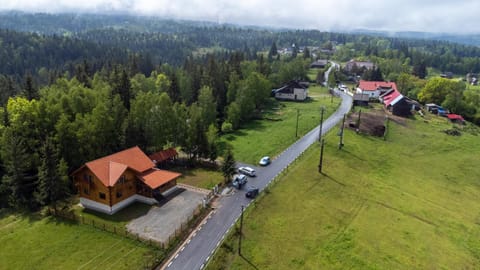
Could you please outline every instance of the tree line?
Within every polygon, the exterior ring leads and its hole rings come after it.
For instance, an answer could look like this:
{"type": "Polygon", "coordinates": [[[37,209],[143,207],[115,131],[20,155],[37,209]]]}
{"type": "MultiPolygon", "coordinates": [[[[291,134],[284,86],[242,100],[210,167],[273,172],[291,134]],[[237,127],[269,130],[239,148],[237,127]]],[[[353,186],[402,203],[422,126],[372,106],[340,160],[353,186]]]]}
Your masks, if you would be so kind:
{"type": "Polygon", "coordinates": [[[135,65],[121,64],[91,72],[87,61],[75,65],[75,75],[63,74],[44,87],[35,87],[30,83],[25,82],[17,94],[9,98],[0,110],[0,159],[1,165],[0,206],[31,209],[44,205],[54,204],[67,196],[69,189],[68,173],[89,161],[137,145],[149,153],[169,147],[180,147],[193,159],[201,157],[214,160],[224,150],[217,139],[222,132],[230,132],[258,115],[268,101],[272,87],[295,78],[305,78],[307,68],[310,61],[301,58],[268,61],[263,55],[258,55],[256,60],[246,60],[242,51],[228,54],[212,54],[197,58],[188,58],[180,68],[166,64],[158,66],[147,76],[135,69],[135,65]]]}

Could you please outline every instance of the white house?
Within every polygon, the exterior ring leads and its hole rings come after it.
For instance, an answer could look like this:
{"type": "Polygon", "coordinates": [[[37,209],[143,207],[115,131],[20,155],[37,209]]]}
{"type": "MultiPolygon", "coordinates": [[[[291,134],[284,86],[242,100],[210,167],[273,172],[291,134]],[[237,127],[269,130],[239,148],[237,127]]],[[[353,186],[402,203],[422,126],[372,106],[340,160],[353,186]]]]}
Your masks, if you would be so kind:
{"type": "Polygon", "coordinates": [[[272,96],[279,100],[288,100],[303,101],[307,99],[308,97],[308,86],[305,85],[297,81],[292,81],[280,88],[272,90],[272,96]]]}
{"type": "Polygon", "coordinates": [[[357,88],[357,93],[362,94],[368,94],[371,100],[372,99],[377,99],[383,94],[391,90],[399,91],[397,89],[397,85],[393,82],[375,81],[367,81],[361,80],[357,88]]]}

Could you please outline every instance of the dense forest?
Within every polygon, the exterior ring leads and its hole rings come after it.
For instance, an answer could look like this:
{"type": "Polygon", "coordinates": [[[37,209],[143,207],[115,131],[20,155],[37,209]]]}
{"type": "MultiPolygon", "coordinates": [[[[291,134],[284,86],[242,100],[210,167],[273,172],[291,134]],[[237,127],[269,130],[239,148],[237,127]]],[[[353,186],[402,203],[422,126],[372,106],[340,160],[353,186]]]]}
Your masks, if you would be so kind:
{"type": "MultiPolygon", "coordinates": [[[[402,93],[423,102],[437,102],[475,122],[480,124],[480,96],[477,90],[465,90],[465,83],[434,79],[426,80],[427,67],[443,71],[450,71],[463,76],[468,72],[478,73],[480,69],[480,48],[440,41],[389,38],[314,31],[287,31],[258,29],[206,23],[161,20],[149,17],[0,13],[0,95],[0,207],[36,209],[66,197],[69,191],[68,173],[91,160],[137,144],[148,153],[170,146],[180,147],[194,159],[200,157],[214,160],[224,149],[218,144],[218,136],[239,128],[244,123],[258,117],[268,101],[272,88],[294,79],[306,79],[308,65],[317,58],[328,58],[343,62],[355,58],[373,61],[377,67],[372,71],[360,71],[364,79],[383,79],[396,81],[402,93]],[[281,54],[277,51],[287,47],[291,53],[281,54]]],[[[336,72],[332,81],[349,79],[351,74],[336,72]]],[[[320,81],[324,70],[319,70],[320,81]]]]}

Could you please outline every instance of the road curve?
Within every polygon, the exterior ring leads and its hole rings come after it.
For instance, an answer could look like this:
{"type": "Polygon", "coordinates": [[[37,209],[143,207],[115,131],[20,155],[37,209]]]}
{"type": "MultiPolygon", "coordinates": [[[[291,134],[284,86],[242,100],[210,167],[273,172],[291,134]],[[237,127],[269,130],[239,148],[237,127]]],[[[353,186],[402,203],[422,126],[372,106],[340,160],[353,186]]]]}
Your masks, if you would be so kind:
{"type": "MultiPolygon", "coordinates": [[[[245,190],[240,190],[229,196],[221,197],[218,202],[218,206],[213,213],[183,244],[174,256],[160,269],[166,269],[170,270],[177,269],[202,269],[211,257],[216,249],[221,243],[225,236],[237,221],[241,213],[241,205],[248,206],[252,200],[245,198],[245,190]]],[[[277,157],[268,167],[257,167],[251,166],[257,170],[257,176],[249,179],[248,185],[254,185],[262,190],[286,167],[291,163],[312,144],[318,140],[319,126],[317,127],[298,140],[277,157]]],[[[335,92],[343,99],[337,111],[324,121],[322,129],[322,134],[324,134],[336,126],[342,119],[344,115],[349,112],[352,104],[352,97],[340,91],[335,92]]]]}

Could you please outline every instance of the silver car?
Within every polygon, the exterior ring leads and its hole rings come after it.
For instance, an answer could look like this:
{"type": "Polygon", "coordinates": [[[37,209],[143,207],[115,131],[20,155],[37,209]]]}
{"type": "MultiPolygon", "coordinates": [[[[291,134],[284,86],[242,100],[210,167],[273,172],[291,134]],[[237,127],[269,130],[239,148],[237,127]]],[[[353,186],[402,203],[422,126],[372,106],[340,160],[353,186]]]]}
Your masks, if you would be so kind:
{"type": "Polygon", "coordinates": [[[254,169],[249,167],[239,167],[238,170],[238,172],[249,176],[252,177],[256,176],[256,173],[254,169]]]}

